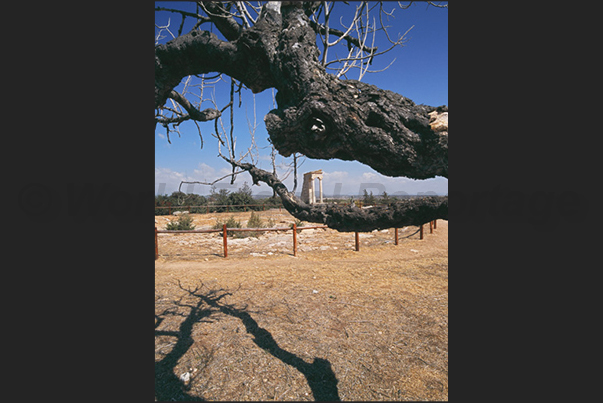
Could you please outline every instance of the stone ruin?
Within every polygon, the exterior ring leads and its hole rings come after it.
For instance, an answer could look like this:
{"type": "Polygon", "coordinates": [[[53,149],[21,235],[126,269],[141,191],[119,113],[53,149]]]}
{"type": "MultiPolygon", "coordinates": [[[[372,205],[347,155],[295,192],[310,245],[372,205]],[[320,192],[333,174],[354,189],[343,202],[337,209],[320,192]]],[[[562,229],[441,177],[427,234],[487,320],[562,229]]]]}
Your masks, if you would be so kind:
{"type": "Polygon", "coordinates": [[[318,203],[323,203],[322,170],[315,171],[304,173],[304,178],[301,196],[302,201],[309,204],[315,204],[317,203],[315,187],[315,179],[319,179],[319,199],[318,203]]]}

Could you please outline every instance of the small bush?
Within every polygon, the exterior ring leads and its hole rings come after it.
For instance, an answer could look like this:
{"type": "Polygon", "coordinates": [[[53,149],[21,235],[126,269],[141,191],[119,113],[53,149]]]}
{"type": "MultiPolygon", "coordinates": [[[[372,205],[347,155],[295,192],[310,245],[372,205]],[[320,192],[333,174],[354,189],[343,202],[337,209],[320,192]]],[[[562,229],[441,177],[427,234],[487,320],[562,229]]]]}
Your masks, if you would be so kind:
{"type": "Polygon", "coordinates": [[[194,219],[187,214],[181,214],[177,219],[169,222],[166,227],[167,230],[194,230],[196,227],[192,223],[194,219]]]}
{"type": "MultiPolygon", "coordinates": [[[[227,228],[241,228],[242,226],[240,222],[236,220],[234,216],[232,216],[225,222],[221,221],[217,219],[216,218],[216,223],[215,223],[213,228],[216,229],[222,229],[224,224],[226,224],[227,228]]],[[[233,236],[237,238],[239,238],[244,237],[243,233],[239,232],[227,231],[227,236],[233,236]]],[[[223,232],[219,234],[223,235],[223,232]]]]}
{"type": "MultiPolygon", "coordinates": [[[[296,227],[300,227],[303,226],[303,221],[302,221],[298,219],[296,219],[295,223],[296,227]]],[[[290,228],[293,229],[293,224],[290,224],[290,228]]],[[[301,230],[297,230],[297,233],[300,234],[301,232],[301,230]]]]}
{"type": "MultiPolygon", "coordinates": [[[[265,228],[265,225],[259,214],[256,214],[256,213],[252,211],[251,215],[247,223],[247,228],[265,228]]],[[[257,237],[265,232],[262,231],[258,231],[256,232],[248,232],[249,236],[257,237]]]]}
{"type": "Polygon", "coordinates": [[[362,202],[362,205],[373,205],[377,203],[375,196],[374,197],[372,190],[369,195],[365,188],[362,202]]]}
{"type": "Polygon", "coordinates": [[[252,211],[249,219],[247,223],[247,228],[264,228],[264,224],[262,219],[261,219],[260,215],[252,211]]]}

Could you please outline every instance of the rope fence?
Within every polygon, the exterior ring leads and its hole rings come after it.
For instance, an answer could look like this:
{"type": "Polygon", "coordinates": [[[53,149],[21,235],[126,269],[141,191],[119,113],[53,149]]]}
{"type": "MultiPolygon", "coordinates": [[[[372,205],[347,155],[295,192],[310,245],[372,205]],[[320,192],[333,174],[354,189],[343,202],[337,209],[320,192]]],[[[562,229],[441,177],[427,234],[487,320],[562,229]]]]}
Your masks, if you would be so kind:
{"type": "MultiPolygon", "coordinates": [[[[227,228],[226,224],[224,224],[222,229],[187,230],[159,230],[155,226],[155,260],[157,260],[159,256],[158,249],[158,234],[161,233],[173,234],[180,233],[212,233],[223,232],[223,250],[224,258],[228,258],[228,233],[241,232],[252,232],[285,231],[292,231],[293,235],[293,256],[297,256],[297,241],[298,231],[306,229],[320,229],[329,228],[325,225],[311,226],[306,226],[298,227],[294,222],[292,227],[262,228],[227,228]]],[[[359,232],[355,232],[355,252],[360,250],[359,232]]],[[[429,221],[430,233],[433,233],[433,230],[437,228],[437,220],[429,221]]],[[[395,234],[394,244],[397,245],[399,244],[398,228],[395,228],[394,234],[395,234]]],[[[424,224],[422,224],[419,229],[420,235],[420,239],[424,240],[424,224]]]]}

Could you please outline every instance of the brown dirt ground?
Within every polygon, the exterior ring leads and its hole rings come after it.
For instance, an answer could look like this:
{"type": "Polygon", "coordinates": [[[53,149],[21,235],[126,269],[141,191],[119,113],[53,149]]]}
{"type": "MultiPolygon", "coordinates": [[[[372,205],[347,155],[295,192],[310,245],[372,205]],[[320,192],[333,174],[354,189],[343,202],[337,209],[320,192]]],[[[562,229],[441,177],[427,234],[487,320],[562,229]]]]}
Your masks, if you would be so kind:
{"type": "MultiPolygon", "coordinates": [[[[257,238],[229,239],[229,258],[223,258],[220,234],[159,234],[159,257],[155,265],[156,322],[156,400],[448,400],[448,221],[440,220],[432,234],[427,223],[423,240],[419,240],[418,227],[399,229],[399,245],[393,245],[394,230],[361,234],[360,252],[354,251],[354,233],[339,233],[331,229],[305,230],[299,235],[298,257],[292,257],[292,233],[270,232],[257,238]]],[[[217,218],[224,219],[234,214],[192,214],[198,229],[211,227],[217,218]]],[[[277,226],[287,226],[295,220],[285,210],[260,212],[262,218],[272,217],[277,226]]],[[[156,226],[161,230],[172,217],[156,216],[156,226]]],[[[244,224],[251,213],[234,213],[244,224]]]]}

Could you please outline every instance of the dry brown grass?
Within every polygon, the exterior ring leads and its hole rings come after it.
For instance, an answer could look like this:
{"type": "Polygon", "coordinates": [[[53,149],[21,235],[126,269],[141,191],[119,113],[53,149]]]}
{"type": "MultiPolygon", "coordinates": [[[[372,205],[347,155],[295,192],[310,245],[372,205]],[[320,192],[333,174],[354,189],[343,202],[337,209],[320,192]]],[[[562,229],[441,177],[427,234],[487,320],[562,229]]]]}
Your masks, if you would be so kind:
{"type": "MultiPolygon", "coordinates": [[[[229,249],[229,259],[221,258],[219,239],[212,239],[219,246],[215,254],[199,251],[201,244],[170,246],[166,236],[160,242],[160,253],[165,252],[156,263],[156,398],[160,400],[448,400],[448,308],[447,221],[438,220],[438,229],[431,235],[426,225],[425,240],[418,240],[418,234],[400,240],[400,245],[393,246],[393,232],[372,234],[372,238],[364,238],[360,253],[353,250],[353,235],[321,230],[300,237],[307,249],[294,258],[289,244],[281,245],[268,239],[259,252],[275,251],[272,256],[251,257],[244,244],[229,249]],[[178,378],[185,373],[191,374],[190,382],[183,382],[178,378]],[[314,248],[310,236],[327,249],[314,248]]],[[[415,233],[416,228],[409,228],[399,236],[415,233]]],[[[181,234],[188,237],[210,234],[181,234]]]]}

